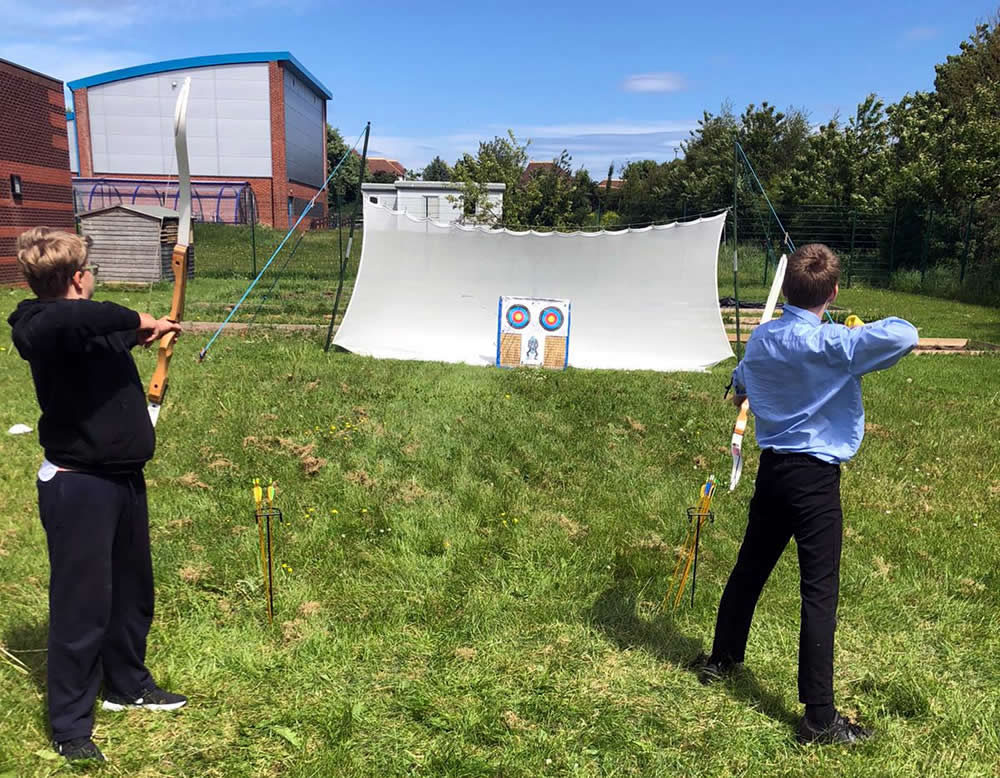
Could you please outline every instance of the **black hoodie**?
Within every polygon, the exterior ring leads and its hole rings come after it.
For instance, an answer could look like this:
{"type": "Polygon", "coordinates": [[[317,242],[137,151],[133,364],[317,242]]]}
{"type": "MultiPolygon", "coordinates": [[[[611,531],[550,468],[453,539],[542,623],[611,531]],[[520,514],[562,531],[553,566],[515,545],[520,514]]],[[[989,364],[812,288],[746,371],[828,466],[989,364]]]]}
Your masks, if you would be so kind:
{"type": "Polygon", "coordinates": [[[39,423],[39,438],[48,461],[65,468],[103,474],[121,474],[140,471],[153,454],[155,443],[154,430],[147,411],[144,392],[130,349],[136,345],[139,314],[115,303],[65,299],[47,300],[23,300],[7,320],[13,329],[13,341],[20,354],[30,365],[42,414],[39,423]]]}

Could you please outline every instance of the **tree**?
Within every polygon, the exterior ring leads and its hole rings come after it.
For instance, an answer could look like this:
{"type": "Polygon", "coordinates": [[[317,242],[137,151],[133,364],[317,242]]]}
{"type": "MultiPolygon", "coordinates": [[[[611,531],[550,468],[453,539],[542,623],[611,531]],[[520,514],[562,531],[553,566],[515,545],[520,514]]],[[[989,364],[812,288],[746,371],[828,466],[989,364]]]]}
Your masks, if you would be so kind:
{"type": "Polygon", "coordinates": [[[506,187],[503,199],[503,222],[510,226],[524,226],[526,216],[531,211],[533,194],[521,181],[528,160],[527,149],[530,141],[520,145],[513,132],[509,130],[506,137],[497,136],[491,141],[481,142],[476,157],[466,153],[455,163],[452,180],[462,185],[461,193],[457,197],[470,221],[494,222],[499,220],[500,214],[496,213],[487,196],[487,183],[504,183],[506,187]]]}
{"type": "Polygon", "coordinates": [[[691,210],[705,210],[726,205],[732,201],[733,163],[733,142],[737,135],[739,125],[728,103],[723,105],[718,116],[706,111],[695,130],[691,131],[689,140],[682,144],[684,156],[678,171],[678,190],[674,196],[679,200],[687,201],[691,210]]]}
{"type": "Polygon", "coordinates": [[[360,169],[360,157],[353,153],[348,154],[348,148],[339,130],[328,125],[326,129],[327,139],[327,148],[328,170],[332,171],[347,153],[347,157],[343,162],[331,181],[328,190],[328,199],[331,209],[335,209],[338,194],[342,203],[353,203],[358,196],[358,184],[360,169]]]}
{"type": "Polygon", "coordinates": [[[423,170],[422,177],[423,181],[451,181],[452,175],[452,170],[440,156],[436,156],[423,170]]]}
{"type": "Polygon", "coordinates": [[[521,182],[521,190],[524,194],[524,201],[529,206],[524,218],[529,226],[552,227],[558,229],[564,229],[573,225],[575,181],[571,171],[571,158],[567,151],[563,150],[560,155],[552,160],[552,164],[536,170],[527,181],[521,182]]]}
{"type": "Polygon", "coordinates": [[[1000,15],[995,15],[989,22],[978,25],[969,39],[960,43],[960,54],[948,55],[944,63],[936,65],[935,91],[944,106],[960,116],[972,105],[979,85],[1000,82],[1000,15]]]}

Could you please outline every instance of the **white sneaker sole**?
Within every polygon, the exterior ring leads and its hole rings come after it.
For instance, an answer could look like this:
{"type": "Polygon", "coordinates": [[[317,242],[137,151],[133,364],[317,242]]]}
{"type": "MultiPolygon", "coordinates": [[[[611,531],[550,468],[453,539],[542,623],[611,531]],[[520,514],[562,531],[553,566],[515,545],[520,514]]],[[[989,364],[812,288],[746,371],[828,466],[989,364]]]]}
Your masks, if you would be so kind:
{"type": "Polygon", "coordinates": [[[116,703],[104,700],[101,706],[103,710],[117,712],[129,709],[141,709],[159,711],[169,711],[176,710],[185,706],[188,702],[184,701],[175,703],[163,704],[130,704],[116,703]]]}

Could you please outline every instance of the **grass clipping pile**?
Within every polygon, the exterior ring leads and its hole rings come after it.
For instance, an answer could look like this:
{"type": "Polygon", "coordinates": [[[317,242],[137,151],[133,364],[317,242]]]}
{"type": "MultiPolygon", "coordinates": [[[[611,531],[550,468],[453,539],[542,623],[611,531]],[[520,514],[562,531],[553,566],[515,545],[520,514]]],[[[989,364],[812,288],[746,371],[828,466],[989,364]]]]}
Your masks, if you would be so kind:
{"type": "Polygon", "coordinates": [[[269,452],[277,451],[298,459],[306,475],[311,476],[316,475],[327,463],[326,459],[314,456],[315,444],[300,445],[289,439],[278,437],[266,437],[246,436],[242,442],[243,448],[256,448],[262,451],[269,452]]]}

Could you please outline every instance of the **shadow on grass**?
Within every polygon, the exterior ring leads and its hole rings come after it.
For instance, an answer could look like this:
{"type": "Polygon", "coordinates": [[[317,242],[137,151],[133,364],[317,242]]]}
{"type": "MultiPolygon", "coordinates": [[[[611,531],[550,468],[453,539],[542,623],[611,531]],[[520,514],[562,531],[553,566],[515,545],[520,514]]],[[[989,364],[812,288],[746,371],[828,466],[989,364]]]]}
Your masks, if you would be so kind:
{"type": "MultiPolygon", "coordinates": [[[[688,671],[695,677],[703,664],[705,656],[701,640],[687,635],[678,630],[669,615],[661,615],[650,621],[643,620],[636,613],[636,595],[616,587],[601,594],[587,613],[589,622],[604,633],[622,649],[642,647],[664,662],[668,662],[688,671]]],[[[764,714],[780,722],[794,726],[798,724],[799,714],[789,710],[781,696],[763,687],[748,668],[744,667],[732,677],[720,683],[733,698],[744,702],[764,714]]]]}
{"type": "Polygon", "coordinates": [[[13,626],[6,631],[2,640],[8,650],[28,668],[32,680],[40,692],[40,701],[36,715],[43,729],[47,732],[49,726],[46,699],[46,682],[47,654],[44,649],[47,645],[48,631],[47,621],[35,624],[24,624],[13,626]]]}

